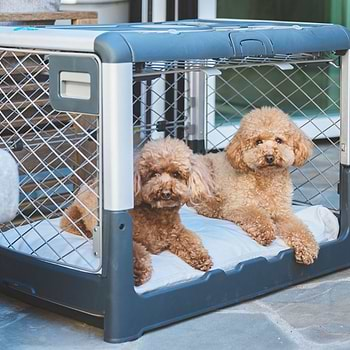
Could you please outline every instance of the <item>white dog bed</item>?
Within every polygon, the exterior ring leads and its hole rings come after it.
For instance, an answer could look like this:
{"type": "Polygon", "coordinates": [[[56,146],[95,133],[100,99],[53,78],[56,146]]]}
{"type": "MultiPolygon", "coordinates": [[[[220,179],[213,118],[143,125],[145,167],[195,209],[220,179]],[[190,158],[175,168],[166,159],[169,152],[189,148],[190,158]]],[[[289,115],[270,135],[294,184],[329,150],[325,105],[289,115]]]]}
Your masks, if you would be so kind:
{"type": "MultiPolygon", "coordinates": [[[[229,270],[233,268],[240,262],[258,257],[264,257],[268,259],[288,248],[280,239],[276,239],[270,246],[266,247],[260,245],[250,238],[237,226],[229,221],[207,218],[197,214],[191,208],[183,207],[181,211],[181,217],[185,226],[199,235],[213,260],[215,269],[229,270]]],[[[57,236],[59,229],[59,218],[57,219],[39,221],[31,225],[26,225],[9,230],[0,235],[0,245],[8,247],[8,242],[13,243],[13,248],[27,254],[33,254],[33,248],[39,257],[52,260],[59,261],[58,255],[63,256],[66,263],[85,269],[93,268],[97,270],[100,265],[100,261],[93,253],[92,241],[86,242],[82,237],[66,233],[57,236]],[[16,230],[23,235],[24,239],[18,239],[19,235],[16,230]],[[72,251],[73,246],[76,250],[72,251]],[[45,243],[44,239],[49,242],[45,243]]],[[[204,274],[192,268],[176,256],[167,251],[157,255],[152,255],[153,271],[151,280],[136,289],[138,293],[142,293],[197,278],[204,274]]],[[[296,214],[310,229],[319,243],[336,239],[339,231],[338,220],[331,211],[321,206],[295,207],[296,214]]]]}

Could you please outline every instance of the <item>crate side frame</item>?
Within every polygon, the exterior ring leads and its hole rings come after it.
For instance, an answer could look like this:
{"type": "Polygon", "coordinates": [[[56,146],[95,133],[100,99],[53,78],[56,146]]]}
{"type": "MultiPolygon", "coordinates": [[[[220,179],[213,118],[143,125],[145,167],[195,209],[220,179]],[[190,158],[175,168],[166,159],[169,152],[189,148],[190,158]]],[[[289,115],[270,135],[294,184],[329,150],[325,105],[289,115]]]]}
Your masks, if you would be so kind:
{"type": "MultiPolygon", "coordinates": [[[[230,305],[254,298],[316,277],[349,267],[350,261],[347,256],[350,246],[350,235],[348,223],[341,220],[341,232],[338,240],[322,244],[319,257],[312,266],[303,266],[295,263],[293,253],[289,248],[268,261],[262,257],[240,263],[234,270],[226,272],[216,270],[207,273],[199,279],[163,289],[142,294],[137,294],[134,288],[132,276],[132,223],[128,214],[123,210],[108,210],[104,208],[102,220],[104,224],[104,245],[105,249],[103,256],[104,276],[92,276],[86,273],[82,277],[81,273],[0,248],[1,275],[18,278],[11,287],[16,290],[16,284],[28,281],[31,288],[30,277],[37,273],[45,273],[52,278],[53,274],[71,275],[73,279],[63,278],[61,282],[75,284],[79,291],[95,298],[101,299],[96,314],[104,315],[105,341],[116,343],[136,339],[146,331],[230,305]],[[85,277],[91,279],[96,286],[91,289],[83,289],[82,282],[85,277]],[[27,271],[28,279],[23,279],[24,271],[27,271]],[[115,233],[115,227],[120,228],[122,223],[124,227],[115,233]],[[16,267],[26,266],[18,272],[16,267]],[[119,268],[123,263],[123,269],[119,268]]],[[[68,292],[60,303],[57,299],[57,293],[53,287],[62,288],[56,279],[47,293],[47,297],[36,292],[33,296],[88,313],[91,305],[86,305],[78,308],[68,301],[71,297],[68,292]]],[[[340,191],[343,186],[347,195],[342,197],[342,211],[348,212],[349,188],[350,171],[346,165],[341,165],[342,177],[340,191]]],[[[17,288],[22,293],[30,294],[26,288],[17,288]]],[[[347,114],[342,114],[342,118],[349,118],[347,114]]],[[[46,281],[38,281],[40,285],[46,281]]],[[[2,284],[5,278],[1,278],[2,284]]]]}

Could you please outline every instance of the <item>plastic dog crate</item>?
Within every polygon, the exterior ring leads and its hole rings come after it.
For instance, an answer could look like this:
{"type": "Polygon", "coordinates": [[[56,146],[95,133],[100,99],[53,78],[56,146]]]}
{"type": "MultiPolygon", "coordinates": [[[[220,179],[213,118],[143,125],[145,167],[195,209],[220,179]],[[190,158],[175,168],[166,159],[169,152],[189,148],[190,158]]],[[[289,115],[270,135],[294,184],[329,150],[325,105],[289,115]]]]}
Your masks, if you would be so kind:
{"type": "Polygon", "coordinates": [[[349,32],[341,26],[322,24],[242,21],[195,21],[80,27],[0,28],[0,146],[10,152],[19,164],[20,176],[20,206],[17,218],[1,227],[0,239],[0,283],[3,290],[35,303],[56,309],[104,327],[105,341],[121,342],[137,338],[145,331],[258,296],[350,266],[349,208],[350,204],[349,98],[350,58],[349,32]],[[213,270],[194,280],[140,294],[134,288],[132,262],[132,223],[127,210],[133,207],[133,153],[148,140],[169,135],[185,139],[194,151],[203,153],[224,148],[236,130],[241,116],[252,108],[264,105],[274,105],[289,113],[297,123],[315,141],[315,152],[307,165],[300,169],[292,169],[296,201],[308,204],[321,204],[333,210],[339,216],[340,230],[338,239],[322,244],[319,256],[314,264],[306,266],[295,263],[292,250],[287,249],[272,259],[259,258],[241,262],[232,271],[213,270]],[[99,207],[92,212],[99,221],[92,238],[67,235],[59,226],[59,219],[82,185],[88,188],[97,178],[99,182],[99,207]],[[94,256],[94,264],[86,257],[94,256]]]}

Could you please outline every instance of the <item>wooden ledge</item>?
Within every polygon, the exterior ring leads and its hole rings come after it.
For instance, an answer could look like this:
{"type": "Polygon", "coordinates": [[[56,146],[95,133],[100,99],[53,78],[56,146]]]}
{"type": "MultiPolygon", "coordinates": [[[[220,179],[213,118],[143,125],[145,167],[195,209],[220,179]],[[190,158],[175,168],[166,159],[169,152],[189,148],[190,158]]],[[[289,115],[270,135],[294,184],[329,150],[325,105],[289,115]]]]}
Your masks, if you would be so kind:
{"type": "Polygon", "coordinates": [[[45,21],[66,20],[79,21],[79,24],[97,23],[97,13],[92,11],[59,11],[57,12],[46,12],[24,13],[0,13],[0,22],[30,22],[45,21]]]}

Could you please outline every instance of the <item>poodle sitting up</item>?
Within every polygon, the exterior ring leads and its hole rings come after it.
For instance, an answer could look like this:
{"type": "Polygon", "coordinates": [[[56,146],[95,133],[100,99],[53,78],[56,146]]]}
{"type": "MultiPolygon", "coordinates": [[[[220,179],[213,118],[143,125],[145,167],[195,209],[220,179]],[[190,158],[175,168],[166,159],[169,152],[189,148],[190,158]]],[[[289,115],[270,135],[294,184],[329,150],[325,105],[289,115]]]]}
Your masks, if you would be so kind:
{"type": "Polygon", "coordinates": [[[293,122],[289,119],[287,115],[277,108],[263,107],[259,109],[254,109],[243,118],[239,129],[224,152],[205,155],[204,159],[211,170],[215,186],[215,195],[213,199],[204,200],[195,205],[196,210],[201,214],[211,217],[227,219],[237,224],[255,240],[262,245],[268,245],[278,236],[282,238],[287,245],[294,249],[296,261],[305,264],[312,264],[318,255],[319,247],[312,234],[306,226],[294,214],[292,210],[292,195],[293,189],[288,166],[302,166],[312,153],[312,143],[293,122]]]}
{"type": "MultiPolygon", "coordinates": [[[[195,234],[184,227],[180,219],[179,210],[183,204],[196,202],[211,196],[211,178],[207,168],[199,156],[194,155],[184,142],[176,139],[168,138],[160,140],[148,142],[136,157],[134,169],[135,197],[135,208],[129,211],[133,219],[133,231],[134,277],[135,285],[141,285],[150,279],[152,273],[151,254],[157,254],[165,250],[172,252],[194,268],[204,271],[210,270],[212,261],[201,241],[195,234]]],[[[61,226],[65,231],[90,238],[97,221],[98,198],[97,193],[97,181],[93,181],[79,188],[75,201],[66,210],[61,220],[61,226]]]]}

